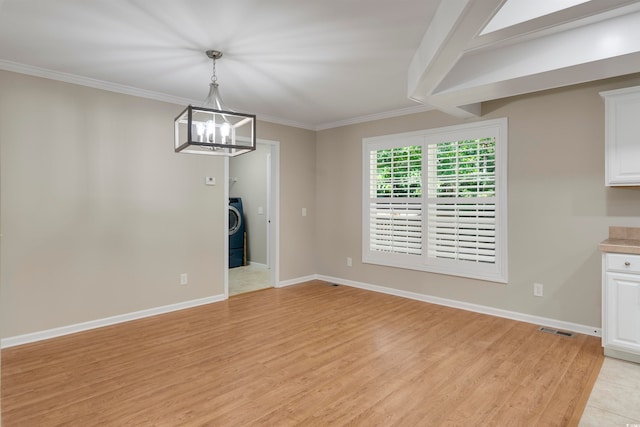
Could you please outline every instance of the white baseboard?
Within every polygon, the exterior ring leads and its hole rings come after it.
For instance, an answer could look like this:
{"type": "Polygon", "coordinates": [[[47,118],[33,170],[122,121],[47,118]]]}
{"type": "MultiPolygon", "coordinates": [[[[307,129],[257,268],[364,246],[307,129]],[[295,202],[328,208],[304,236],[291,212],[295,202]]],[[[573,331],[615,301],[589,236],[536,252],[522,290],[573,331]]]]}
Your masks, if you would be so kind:
{"type": "Polygon", "coordinates": [[[51,329],[12,337],[4,338],[0,341],[1,348],[6,348],[75,333],[138,319],[194,307],[207,304],[218,302],[225,300],[224,295],[215,295],[209,297],[193,300],[178,303],[114,316],[51,329]]]}
{"type": "Polygon", "coordinates": [[[505,318],[543,326],[555,328],[588,335],[600,337],[602,332],[600,328],[563,321],[511,311],[480,305],[453,300],[421,294],[375,285],[327,276],[319,275],[314,278],[316,279],[338,284],[406,298],[435,304],[505,318]]]}
{"type": "Polygon", "coordinates": [[[259,267],[261,268],[268,269],[268,265],[266,264],[249,261],[248,265],[251,266],[259,267]]]}
{"type": "MultiPolygon", "coordinates": [[[[566,330],[592,336],[601,337],[601,328],[584,325],[505,310],[411,292],[339,278],[321,275],[309,275],[309,276],[297,278],[279,282],[275,287],[280,288],[294,285],[314,280],[322,280],[328,282],[401,297],[435,304],[524,322],[549,327],[566,330]]],[[[226,299],[223,294],[208,297],[110,317],[13,337],[3,338],[0,342],[1,348],[6,348],[70,334],[151,316],[222,301],[226,299]]]]}
{"type": "Polygon", "coordinates": [[[292,279],[284,281],[280,281],[275,287],[280,288],[294,285],[310,281],[319,279],[320,276],[316,275],[310,275],[304,277],[292,279]]]}

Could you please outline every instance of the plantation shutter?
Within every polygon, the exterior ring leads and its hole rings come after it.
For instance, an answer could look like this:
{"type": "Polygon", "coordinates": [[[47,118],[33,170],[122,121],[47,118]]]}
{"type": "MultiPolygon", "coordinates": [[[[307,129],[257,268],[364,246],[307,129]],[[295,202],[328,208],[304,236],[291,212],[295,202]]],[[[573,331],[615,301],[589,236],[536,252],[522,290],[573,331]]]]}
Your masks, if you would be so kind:
{"type": "Polygon", "coordinates": [[[426,202],[428,257],[479,263],[496,263],[496,208],[495,137],[481,139],[453,141],[428,145],[426,158],[427,180],[427,197],[426,202]]]}
{"type": "Polygon", "coordinates": [[[397,254],[418,255],[423,254],[422,232],[422,146],[407,146],[370,151],[369,168],[369,250],[373,252],[385,252],[397,254]]]}
{"type": "Polygon", "coordinates": [[[411,269],[506,283],[508,278],[507,223],[507,119],[498,119],[427,130],[367,138],[363,138],[362,259],[364,263],[411,269]]]}

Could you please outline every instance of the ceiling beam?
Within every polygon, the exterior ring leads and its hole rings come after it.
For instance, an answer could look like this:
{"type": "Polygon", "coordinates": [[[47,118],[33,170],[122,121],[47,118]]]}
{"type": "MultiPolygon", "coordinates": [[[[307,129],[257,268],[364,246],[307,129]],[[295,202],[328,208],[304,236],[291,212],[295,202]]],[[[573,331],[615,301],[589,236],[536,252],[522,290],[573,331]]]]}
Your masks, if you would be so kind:
{"type": "Polygon", "coordinates": [[[442,0],[410,64],[408,74],[408,97],[414,100],[425,103],[463,117],[475,116],[480,108],[476,106],[469,106],[463,109],[453,105],[435,105],[430,98],[436,89],[457,63],[470,43],[482,30],[506,0],[442,0]]]}
{"type": "Polygon", "coordinates": [[[640,1],[614,0],[591,2],[572,8],[571,14],[561,11],[482,36],[481,31],[505,2],[498,0],[454,0],[442,1],[410,65],[408,76],[408,96],[413,99],[453,115],[464,118],[481,116],[481,102],[627,74],[640,72],[640,1]]]}

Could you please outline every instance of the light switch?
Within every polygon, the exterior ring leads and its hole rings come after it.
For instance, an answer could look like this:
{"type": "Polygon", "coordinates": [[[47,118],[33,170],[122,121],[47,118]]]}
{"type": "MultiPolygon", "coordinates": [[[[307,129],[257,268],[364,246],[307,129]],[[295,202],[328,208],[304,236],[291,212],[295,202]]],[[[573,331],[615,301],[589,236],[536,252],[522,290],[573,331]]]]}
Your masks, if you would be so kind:
{"type": "Polygon", "coordinates": [[[216,185],[216,178],[212,176],[206,176],[205,180],[205,184],[207,185],[214,186],[216,185]]]}
{"type": "Polygon", "coordinates": [[[307,208],[302,208],[302,216],[305,217],[307,216],[307,208]]]}
{"type": "Polygon", "coordinates": [[[263,215],[264,214],[264,210],[263,207],[258,207],[258,213],[259,215],[263,215]]]}

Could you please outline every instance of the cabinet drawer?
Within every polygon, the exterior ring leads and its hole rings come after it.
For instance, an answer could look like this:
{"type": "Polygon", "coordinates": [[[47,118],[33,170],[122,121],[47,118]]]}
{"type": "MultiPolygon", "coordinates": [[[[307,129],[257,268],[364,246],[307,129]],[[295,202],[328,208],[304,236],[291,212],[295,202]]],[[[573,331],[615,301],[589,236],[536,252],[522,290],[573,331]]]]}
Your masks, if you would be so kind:
{"type": "Polygon", "coordinates": [[[605,263],[607,271],[614,271],[634,273],[640,273],[640,255],[613,254],[609,253],[605,255],[605,263]]]}

